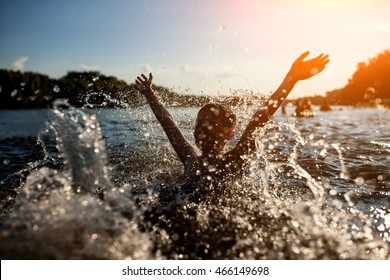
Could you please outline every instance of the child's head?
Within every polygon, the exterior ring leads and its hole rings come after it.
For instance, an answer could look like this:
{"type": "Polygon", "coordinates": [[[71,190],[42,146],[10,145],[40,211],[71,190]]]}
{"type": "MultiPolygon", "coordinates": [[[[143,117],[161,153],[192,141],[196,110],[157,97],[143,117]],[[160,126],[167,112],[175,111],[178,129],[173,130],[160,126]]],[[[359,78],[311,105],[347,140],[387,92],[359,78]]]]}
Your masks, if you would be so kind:
{"type": "Polygon", "coordinates": [[[198,113],[195,128],[194,135],[197,146],[202,150],[203,154],[210,153],[220,153],[223,149],[228,141],[234,136],[234,131],[236,123],[236,116],[232,110],[228,107],[220,104],[207,104],[202,107],[198,113]]]}

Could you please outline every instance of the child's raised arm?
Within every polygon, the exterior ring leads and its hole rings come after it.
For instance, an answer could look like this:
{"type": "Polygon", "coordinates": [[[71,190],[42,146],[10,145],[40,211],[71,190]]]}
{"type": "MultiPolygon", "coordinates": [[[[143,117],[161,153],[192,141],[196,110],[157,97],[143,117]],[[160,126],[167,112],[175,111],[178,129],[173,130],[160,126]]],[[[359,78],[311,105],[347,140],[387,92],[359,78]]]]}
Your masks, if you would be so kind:
{"type": "Polygon", "coordinates": [[[189,158],[196,155],[196,151],[190,143],[186,139],[175,122],[173,118],[169,112],[164,106],[158,99],[154,93],[151,86],[153,78],[152,74],[150,72],[149,78],[144,75],[138,76],[135,82],[136,87],[139,92],[145,96],[150,106],[156,117],[162,126],[170,142],[182,163],[185,165],[189,158]]]}
{"type": "Polygon", "coordinates": [[[284,101],[297,82],[301,80],[307,79],[319,73],[324,69],[326,64],[329,62],[328,55],[321,54],[314,58],[304,61],[303,60],[309,55],[309,50],[299,56],[292,65],[289,71],[279,87],[269,98],[266,103],[266,107],[256,111],[252,119],[248,124],[243,134],[235,147],[231,152],[238,156],[242,156],[247,154],[255,148],[255,140],[252,133],[257,129],[256,128],[264,126],[265,124],[274,114],[284,101]]]}
{"type": "Polygon", "coordinates": [[[272,116],[277,110],[286,98],[293,88],[298,81],[310,78],[315,75],[319,73],[324,69],[326,64],[329,62],[328,55],[321,54],[314,58],[309,60],[303,61],[309,54],[309,50],[299,56],[294,62],[291,67],[285,78],[279,87],[271,96],[268,100],[267,105],[267,110],[268,116],[272,116]]]}

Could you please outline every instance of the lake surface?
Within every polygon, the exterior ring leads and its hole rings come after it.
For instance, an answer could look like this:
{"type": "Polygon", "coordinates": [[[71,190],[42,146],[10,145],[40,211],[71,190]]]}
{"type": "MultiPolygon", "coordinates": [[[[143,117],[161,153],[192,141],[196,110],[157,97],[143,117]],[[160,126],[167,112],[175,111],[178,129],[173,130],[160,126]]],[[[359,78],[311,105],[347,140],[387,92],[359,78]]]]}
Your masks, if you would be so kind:
{"type": "MultiPolygon", "coordinates": [[[[122,110],[110,109],[83,111],[67,106],[59,106],[52,110],[30,110],[0,111],[0,189],[2,208],[0,230],[2,258],[53,259],[224,259],[389,259],[390,243],[390,109],[335,107],[329,112],[322,112],[315,108],[316,115],[311,118],[295,118],[291,116],[294,108],[287,108],[287,115],[278,114],[268,126],[258,132],[258,148],[244,177],[206,195],[198,201],[191,201],[179,195],[182,181],[182,168],[163,132],[148,107],[122,110]],[[75,181],[83,187],[74,190],[75,181]]],[[[197,108],[170,108],[172,113],[188,139],[194,143],[192,133],[197,108]]],[[[237,138],[251,115],[254,108],[234,108],[240,119],[237,138]]]]}

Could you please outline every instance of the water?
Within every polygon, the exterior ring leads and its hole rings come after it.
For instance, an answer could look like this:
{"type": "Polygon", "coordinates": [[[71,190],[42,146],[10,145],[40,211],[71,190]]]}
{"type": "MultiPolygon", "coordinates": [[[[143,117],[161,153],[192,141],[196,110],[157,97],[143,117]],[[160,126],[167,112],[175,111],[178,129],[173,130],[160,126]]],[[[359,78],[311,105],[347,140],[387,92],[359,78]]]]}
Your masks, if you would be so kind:
{"type": "MultiPolygon", "coordinates": [[[[207,193],[198,201],[192,201],[178,195],[182,176],[182,168],[164,134],[148,107],[122,110],[108,109],[85,111],[79,110],[59,101],[53,110],[0,111],[0,195],[1,200],[0,251],[1,259],[261,259],[390,259],[390,110],[378,108],[358,109],[339,107],[330,112],[317,111],[314,118],[290,118],[293,109],[289,107],[287,116],[279,115],[264,129],[258,132],[258,150],[243,178],[207,193]]],[[[170,110],[188,138],[193,142],[192,129],[198,108],[175,108],[170,110]]],[[[239,115],[241,129],[251,115],[251,108],[233,108],[239,115]]]]}

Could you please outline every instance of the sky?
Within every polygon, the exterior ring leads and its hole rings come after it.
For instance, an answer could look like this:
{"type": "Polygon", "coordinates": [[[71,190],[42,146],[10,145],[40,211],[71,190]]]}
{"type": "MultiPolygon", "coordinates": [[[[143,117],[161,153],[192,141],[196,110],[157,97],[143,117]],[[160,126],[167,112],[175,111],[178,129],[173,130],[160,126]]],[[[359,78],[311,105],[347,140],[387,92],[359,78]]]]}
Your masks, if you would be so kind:
{"type": "Polygon", "coordinates": [[[65,76],[68,71],[98,71],[105,75],[115,76],[130,83],[141,73],[153,72],[155,84],[167,87],[181,94],[207,94],[212,95],[243,94],[251,92],[268,95],[278,87],[295,59],[309,49],[311,58],[321,53],[329,54],[330,62],[322,73],[308,80],[299,82],[289,98],[295,98],[317,94],[323,95],[327,92],[344,86],[355,71],[358,63],[367,61],[390,47],[390,0],[165,0],[106,0],[38,0],[6,0],[0,2],[0,69],[38,72],[54,78],[65,76]]]}

